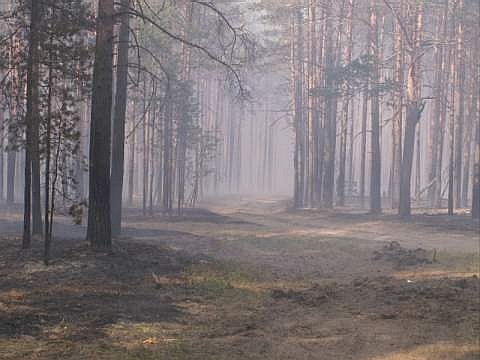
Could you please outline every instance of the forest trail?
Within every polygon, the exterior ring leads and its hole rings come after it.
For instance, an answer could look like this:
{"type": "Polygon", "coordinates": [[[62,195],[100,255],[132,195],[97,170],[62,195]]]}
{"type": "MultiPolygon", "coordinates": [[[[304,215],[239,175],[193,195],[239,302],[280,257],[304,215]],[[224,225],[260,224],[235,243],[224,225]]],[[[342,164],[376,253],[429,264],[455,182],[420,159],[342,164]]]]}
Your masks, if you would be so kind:
{"type": "Polygon", "coordinates": [[[115,253],[109,256],[93,254],[81,239],[84,228],[70,226],[65,218],[57,228],[66,241],[56,240],[57,260],[47,269],[40,264],[41,246],[27,253],[18,252],[19,214],[1,212],[5,251],[0,258],[0,358],[5,359],[202,359],[320,359],[398,360],[417,359],[474,360],[480,355],[479,334],[479,240],[477,230],[466,216],[455,217],[416,215],[411,223],[404,223],[389,215],[375,217],[347,208],[335,211],[287,211],[287,201],[280,197],[228,197],[203,202],[201,210],[186,210],[184,217],[142,216],[139,210],[127,210],[124,235],[115,240],[115,253]]]}

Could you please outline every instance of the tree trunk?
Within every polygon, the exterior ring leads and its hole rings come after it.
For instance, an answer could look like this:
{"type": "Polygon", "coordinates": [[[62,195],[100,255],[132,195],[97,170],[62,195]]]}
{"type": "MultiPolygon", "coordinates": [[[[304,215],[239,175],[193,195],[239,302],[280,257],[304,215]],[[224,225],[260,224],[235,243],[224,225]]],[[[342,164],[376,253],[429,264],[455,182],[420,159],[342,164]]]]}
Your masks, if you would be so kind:
{"type": "Polygon", "coordinates": [[[445,55],[444,46],[446,35],[444,30],[446,25],[446,15],[444,10],[439,16],[437,29],[437,33],[441,34],[439,40],[441,44],[435,48],[435,53],[434,57],[435,61],[434,90],[435,94],[434,107],[431,113],[431,123],[429,135],[429,143],[430,147],[429,151],[430,165],[428,180],[431,184],[428,190],[428,198],[431,206],[437,206],[436,194],[438,193],[438,188],[441,188],[441,159],[443,154],[439,153],[441,148],[443,151],[443,143],[441,146],[439,141],[443,141],[443,135],[444,129],[441,125],[442,111],[444,91],[443,87],[444,79],[444,69],[445,55]]]}
{"type": "Polygon", "coordinates": [[[5,146],[4,141],[5,131],[4,110],[0,108],[0,200],[4,200],[4,148],[5,146]]]}
{"type": "Polygon", "coordinates": [[[113,43],[114,37],[113,31],[114,19],[114,0],[98,0],[98,14],[96,22],[96,39],[92,97],[89,166],[89,207],[87,237],[93,248],[102,250],[111,248],[111,224],[110,201],[110,166],[112,94],[113,43]]]}
{"type": "Polygon", "coordinates": [[[475,155],[473,175],[472,198],[472,217],[477,220],[480,220],[480,111],[480,99],[479,97],[477,105],[477,110],[475,130],[475,155]]]}
{"type": "MultiPolygon", "coordinates": [[[[472,218],[478,221],[480,220],[480,98],[478,95],[480,92],[480,62],[479,58],[480,52],[480,30],[477,25],[476,30],[473,55],[474,55],[475,78],[473,88],[475,89],[473,101],[476,102],[475,109],[472,113],[473,126],[475,130],[473,175],[472,182],[472,204],[471,208],[472,218]]],[[[478,10],[480,11],[480,6],[478,10]]]]}
{"type": "Polygon", "coordinates": [[[403,117],[403,86],[404,78],[403,74],[404,58],[403,34],[400,22],[397,18],[395,21],[394,36],[394,50],[395,54],[394,71],[394,80],[398,87],[394,94],[392,137],[393,141],[392,157],[391,184],[392,208],[398,208],[399,204],[400,190],[400,184],[402,156],[402,139],[403,117]]]}
{"type": "Polygon", "coordinates": [[[143,111],[142,128],[143,132],[142,136],[143,146],[143,165],[142,188],[142,206],[143,216],[147,216],[148,190],[149,162],[149,123],[150,115],[148,109],[146,85],[147,87],[147,79],[144,75],[143,92],[143,111]]]}
{"type": "Polygon", "coordinates": [[[462,185],[461,204],[462,208],[467,206],[468,200],[469,187],[470,173],[470,168],[471,160],[473,131],[475,130],[473,127],[473,120],[469,113],[469,119],[466,119],[466,130],[464,139],[463,152],[463,166],[462,185]]]}
{"type": "Polygon", "coordinates": [[[34,0],[31,4],[30,27],[28,36],[29,46],[27,64],[26,114],[25,122],[26,126],[25,167],[24,209],[23,248],[29,248],[31,241],[31,217],[33,211],[33,234],[42,234],[42,226],[40,196],[40,175],[39,140],[39,117],[38,113],[39,91],[38,87],[39,83],[39,32],[38,28],[41,20],[41,3],[34,0]],[[33,208],[32,210],[32,195],[33,197],[33,208]]]}
{"type": "MultiPolygon", "coordinates": [[[[480,86],[478,83],[480,79],[480,61],[474,58],[475,51],[478,49],[479,42],[477,38],[475,45],[470,52],[471,58],[471,62],[470,66],[471,70],[471,74],[469,84],[469,88],[470,92],[468,108],[468,121],[466,133],[466,138],[464,150],[465,155],[464,158],[464,169],[462,191],[462,203],[466,208],[469,201],[470,185],[470,173],[473,167],[474,171],[476,146],[478,141],[475,136],[478,119],[478,104],[479,98],[477,95],[480,90],[480,86]]],[[[480,32],[477,27],[477,33],[480,33],[480,32]]]]}
{"type": "Polygon", "coordinates": [[[405,130],[405,135],[402,164],[401,168],[400,193],[399,214],[402,218],[407,219],[411,216],[411,182],[413,159],[415,143],[416,128],[420,120],[425,105],[421,99],[421,89],[420,85],[421,79],[420,71],[421,63],[421,45],[423,34],[423,5],[418,3],[415,10],[412,21],[414,28],[411,38],[412,43],[410,44],[411,48],[409,52],[407,88],[407,106],[405,130]]]}
{"type": "Polygon", "coordinates": [[[365,205],[365,199],[366,177],[366,170],[367,156],[366,152],[367,142],[367,131],[368,109],[368,84],[367,84],[363,94],[362,113],[361,136],[361,156],[360,179],[360,204],[363,209],[365,205]]]}
{"type": "Polygon", "coordinates": [[[16,173],[17,163],[17,146],[18,128],[16,125],[21,121],[18,117],[18,113],[21,89],[19,75],[19,67],[15,62],[19,54],[19,43],[17,36],[13,36],[9,54],[10,60],[10,65],[12,68],[12,78],[10,86],[10,91],[12,95],[10,99],[6,99],[9,103],[9,115],[11,123],[9,125],[7,129],[7,178],[6,199],[8,204],[12,204],[15,200],[16,173]]]}
{"type": "MultiPolygon", "coordinates": [[[[153,216],[154,192],[155,167],[155,140],[156,118],[156,106],[155,102],[152,106],[151,115],[151,123],[150,146],[150,168],[149,191],[149,216],[153,216]]],[[[154,87],[154,97],[156,97],[156,86],[155,81],[153,85],[154,87]]]]}
{"type": "Polygon", "coordinates": [[[455,206],[461,209],[462,205],[461,194],[462,196],[462,167],[464,139],[465,103],[465,95],[466,91],[465,84],[465,58],[466,54],[464,46],[464,0],[459,0],[457,5],[459,14],[457,24],[457,33],[456,37],[457,45],[456,53],[457,69],[456,68],[457,78],[456,97],[458,109],[455,121],[456,125],[455,140],[455,161],[454,165],[455,173],[455,206]]]}
{"type": "Polygon", "coordinates": [[[421,111],[416,103],[409,103],[407,110],[405,133],[405,138],[403,150],[403,155],[401,171],[400,192],[399,214],[402,218],[407,219],[411,216],[411,180],[415,141],[415,134],[417,125],[421,115],[421,111]]]}
{"type": "MultiPolygon", "coordinates": [[[[50,217],[50,196],[55,197],[55,188],[51,189],[50,187],[51,173],[51,157],[52,143],[51,139],[52,133],[52,110],[53,88],[53,70],[50,64],[48,71],[48,91],[47,102],[46,131],[45,138],[46,136],[45,151],[45,169],[44,180],[45,178],[44,189],[45,204],[44,211],[45,215],[44,222],[44,238],[45,236],[44,245],[44,263],[47,267],[49,264],[51,250],[52,232],[50,217]]],[[[54,55],[53,51],[49,51],[49,61],[52,65],[54,60],[54,55]]],[[[52,43],[52,36],[50,39],[50,46],[52,43]]],[[[53,208],[51,214],[53,217],[53,208]]]]}
{"type": "Polygon", "coordinates": [[[173,121],[172,106],[170,103],[170,99],[168,99],[167,102],[165,114],[164,129],[163,153],[164,159],[163,163],[164,165],[163,178],[164,176],[163,185],[163,209],[166,213],[170,213],[172,208],[172,186],[173,182],[172,178],[173,156],[173,146],[172,135],[173,121]]]}
{"type": "Polygon", "coordinates": [[[15,140],[11,138],[14,136],[9,129],[8,140],[8,145],[9,143],[7,154],[7,177],[6,196],[6,200],[8,204],[12,204],[15,200],[15,191],[16,169],[16,162],[17,152],[15,148],[15,140]]]}
{"type": "Polygon", "coordinates": [[[355,114],[356,103],[355,98],[352,98],[351,110],[350,119],[349,142],[348,166],[348,190],[349,188],[348,194],[352,197],[354,194],[355,170],[354,166],[355,164],[355,158],[354,154],[355,146],[355,120],[356,112],[355,114]]]}
{"type": "Polygon", "coordinates": [[[421,177],[422,173],[421,158],[421,126],[416,127],[416,134],[415,139],[416,137],[415,152],[416,156],[415,163],[416,168],[415,169],[415,200],[419,201],[420,200],[421,192],[421,177]]]}
{"type": "MultiPolygon", "coordinates": [[[[327,13],[325,58],[325,88],[326,92],[325,111],[325,165],[323,185],[323,206],[327,208],[333,208],[334,199],[335,175],[335,164],[337,137],[337,98],[338,82],[334,77],[334,72],[339,60],[340,38],[340,34],[339,30],[342,26],[343,7],[339,15],[338,29],[333,25],[331,13],[327,13]],[[336,29],[337,38],[333,38],[336,29]]],[[[331,1],[328,6],[331,6],[331,1]]]]}
{"type": "MultiPolygon", "coordinates": [[[[458,78],[457,75],[457,65],[456,48],[452,47],[449,54],[450,60],[450,100],[449,107],[450,105],[449,120],[449,152],[448,197],[448,215],[453,217],[455,206],[454,192],[455,170],[455,120],[456,98],[456,90],[458,78]]],[[[455,39],[457,35],[456,32],[456,20],[455,15],[457,2],[454,2],[452,6],[452,18],[451,38],[455,39]]]]}
{"type": "Polygon", "coordinates": [[[84,200],[85,195],[84,188],[85,184],[84,177],[84,170],[83,163],[85,151],[85,147],[83,143],[83,138],[86,133],[87,118],[86,113],[86,103],[82,101],[77,107],[77,111],[79,112],[79,121],[77,125],[77,129],[79,133],[80,138],[79,143],[79,147],[78,151],[74,156],[74,174],[73,174],[75,181],[75,201],[79,202],[84,200]]]}
{"type": "MultiPolygon", "coordinates": [[[[348,127],[349,111],[349,106],[351,101],[348,86],[348,84],[344,84],[343,94],[342,113],[341,133],[340,142],[340,148],[339,171],[337,182],[337,206],[345,206],[345,190],[346,170],[347,148],[348,127]]],[[[345,33],[346,41],[344,47],[343,61],[344,66],[348,66],[351,61],[351,57],[353,45],[353,7],[354,5],[353,0],[348,0],[347,3],[346,28],[345,33]]]]}
{"type": "MultiPolygon", "coordinates": [[[[449,83],[450,67],[451,58],[448,54],[448,49],[442,48],[441,72],[442,76],[441,81],[440,88],[437,95],[439,97],[440,105],[439,113],[440,119],[440,123],[439,128],[440,128],[437,152],[438,155],[435,185],[434,201],[433,202],[435,207],[441,208],[442,204],[443,190],[442,192],[443,182],[443,165],[445,138],[447,122],[447,114],[448,92],[447,88],[449,83]]],[[[444,5],[442,39],[446,41],[448,33],[448,20],[447,22],[449,11],[449,0],[446,0],[444,5]]]]}
{"type": "Polygon", "coordinates": [[[129,17],[127,10],[130,4],[130,0],[122,0],[118,10],[121,14],[121,23],[118,38],[118,49],[116,75],[116,86],[113,125],[111,177],[111,219],[112,235],[119,235],[121,231],[122,202],[124,175],[124,154],[126,114],[128,81],[128,63],[129,41],[129,17]]]}
{"type": "MultiPolygon", "coordinates": [[[[245,121],[245,105],[244,101],[240,101],[239,108],[238,122],[237,127],[236,148],[236,152],[235,161],[236,165],[235,167],[236,173],[235,177],[236,181],[236,193],[239,194],[241,189],[242,183],[242,133],[243,125],[245,121]]],[[[270,176],[272,176],[272,172],[270,172],[270,176]]],[[[273,150],[271,146],[270,151],[273,150]]],[[[273,186],[270,184],[270,188],[273,186]]]]}
{"type": "Polygon", "coordinates": [[[371,0],[370,27],[370,42],[371,52],[374,63],[373,85],[372,83],[373,88],[371,100],[371,155],[370,198],[370,213],[377,214],[381,212],[381,164],[380,141],[380,113],[379,84],[380,80],[379,65],[380,61],[379,54],[378,27],[378,19],[377,0],[371,0]]]}
{"type": "MultiPolygon", "coordinates": [[[[290,85],[291,97],[293,105],[293,112],[292,121],[294,128],[295,137],[294,146],[294,208],[297,209],[301,208],[302,197],[300,185],[301,183],[300,160],[300,131],[297,113],[298,109],[297,98],[297,82],[296,63],[297,59],[296,52],[296,39],[295,14],[291,14],[290,37],[290,85]]],[[[252,120],[252,130],[253,128],[253,118],[252,120]]]]}
{"type": "Polygon", "coordinates": [[[292,26],[292,35],[293,39],[292,44],[292,76],[294,103],[295,146],[295,165],[296,181],[295,208],[302,208],[304,205],[305,189],[305,168],[304,155],[305,151],[304,140],[305,137],[303,120],[303,78],[303,59],[304,55],[303,48],[303,18],[301,12],[299,11],[295,14],[296,20],[292,26]]]}
{"type": "Polygon", "coordinates": [[[128,178],[127,201],[129,206],[133,205],[134,186],[135,166],[135,156],[136,134],[136,124],[135,126],[136,118],[136,104],[134,101],[131,106],[132,108],[131,113],[131,128],[129,138],[129,163],[128,174],[129,174],[128,178]]]}

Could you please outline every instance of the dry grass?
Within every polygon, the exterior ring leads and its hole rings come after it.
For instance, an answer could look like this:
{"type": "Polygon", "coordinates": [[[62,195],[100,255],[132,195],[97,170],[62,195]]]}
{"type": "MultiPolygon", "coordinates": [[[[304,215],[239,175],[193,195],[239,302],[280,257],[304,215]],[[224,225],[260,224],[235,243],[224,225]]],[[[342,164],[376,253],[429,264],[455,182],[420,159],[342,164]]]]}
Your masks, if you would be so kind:
{"type": "Polygon", "coordinates": [[[276,201],[265,199],[258,204],[249,202],[226,208],[219,205],[220,215],[187,218],[172,222],[160,218],[148,219],[137,217],[128,222],[129,233],[125,240],[117,240],[118,248],[113,256],[96,256],[85,247],[68,245],[58,261],[46,269],[39,260],[40,249],[19,256],[15,238],[0,239],[5,250],[0,256],[0,359],[6,359],[193,360],[297,359],[318,360],[342,359],[369,360],[473,360],[480,356],[478,337],[480,331],[478,290],[479,280],[478,240],[475,232],[460,229],[454,222],[438,230],[434,218],[422,223],[403,224],[389,217],[374,218],[358,213],[315,212],[289,213],[276,201]],[[425,248],[429,257],[436,251],[436,262],[399,268],[389,260],[373,261],[373,252],[393,239],[408,249],[425,248]]]}

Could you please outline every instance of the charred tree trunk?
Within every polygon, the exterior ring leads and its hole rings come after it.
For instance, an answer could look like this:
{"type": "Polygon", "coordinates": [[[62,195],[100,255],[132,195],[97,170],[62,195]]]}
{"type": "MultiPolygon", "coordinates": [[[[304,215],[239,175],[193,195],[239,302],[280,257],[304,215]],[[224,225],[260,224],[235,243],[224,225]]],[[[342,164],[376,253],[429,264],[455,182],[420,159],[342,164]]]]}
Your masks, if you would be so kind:
{"type": "Polygon", "coordinates": [[[89,183],[89,204],[87,238],[93,248],[103,250],[111,248],[110,176],[112,90],[113,46],[114,36],[113,32],[114,18],[114,0],[98,0],[98,15],[96,21],[96,40],[91,113],[89,183]]]}
{"type": "Polygon", "coordinates": [[[405,130],[405,138],[403,150],[403,155],[401,171],[400,192],[399,214],[402,218],[407,219],[411,216],[411,180],[414,152],[416,127],[420,119],[421,114],[423,110],[422,106],[416,103],[409,103],[407,107],[405,130]]]}
{"type": "Polygon", "coordinates": [[[408,65],[407,94],[407,107],[406,114],[405,135],[402,164],[401,167],[400,192],[399,214],[403,219],[408,219],[411,215],[411,181],[413,160],[415,145],[416,128],[420,120],[425,104],[421,98],[421,91],[420,84],[421,80],[420,73],[421,60],[422,56],[421,44],[423,33],[423,5],[417,3],[412,21],[414,28],[412,32],[408,65]]]}

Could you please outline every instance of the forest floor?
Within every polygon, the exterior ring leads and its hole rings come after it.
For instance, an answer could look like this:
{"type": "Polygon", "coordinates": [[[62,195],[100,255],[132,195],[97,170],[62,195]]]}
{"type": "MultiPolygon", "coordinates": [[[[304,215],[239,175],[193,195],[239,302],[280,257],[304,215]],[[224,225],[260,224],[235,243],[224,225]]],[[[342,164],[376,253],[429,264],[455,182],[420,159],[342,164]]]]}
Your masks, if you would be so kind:
{"type": "Polygon", "coordinates": [[[204,210],[188,210],[183,218],[141,215],[138,210],[127,211],[124,235],[115,241],[113,254],[94,254],[83,240],[84,228],[71,226],[68,219],[59,219],[53,264],[47,268],[41,263],[41,244],[37,243],[32,250],[20,252],[21,208],[0,211],[0,359],[110,359],[115,360],[152,359],[265,359],[474,360],[480,357],[480,333],[479,228],[465,214],[450,218],[444,215],[416,214],[410,223],[402,222],[392,215],[372,216],[353,209],[289,212],[285,201],[279,198],[245,198],[223,198],[203,204],[204,210]]]}

